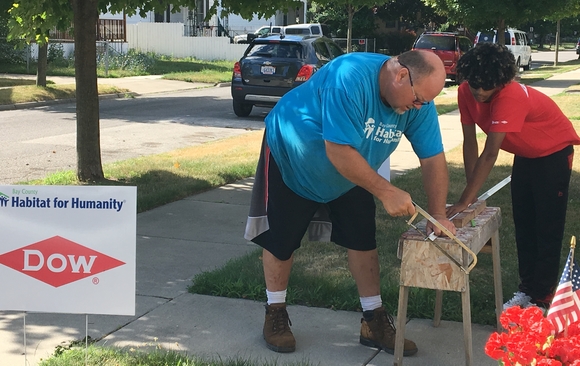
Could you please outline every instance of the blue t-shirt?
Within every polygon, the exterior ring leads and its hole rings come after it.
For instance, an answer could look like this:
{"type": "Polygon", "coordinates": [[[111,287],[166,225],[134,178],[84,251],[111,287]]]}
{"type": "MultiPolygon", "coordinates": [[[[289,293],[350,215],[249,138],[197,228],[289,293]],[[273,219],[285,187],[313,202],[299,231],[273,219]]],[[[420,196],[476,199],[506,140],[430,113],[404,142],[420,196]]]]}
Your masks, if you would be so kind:
{"type": "Polygon", "coordinates": [[[443,148],[436,109],[432,102],[418,110],[412,109],[400,115],[381,101],[379,86],[379,71],[389,56],[366,53],[349,53],[336,58],[317,71],[307,82],[285,94],[278,102],[265,119],[267,143],[287,185],[300,196],[318,202],[327,202],[335,199],[356,186],[339,173],[327,157],[324,140],[351,146],[361,154],[373,169],[377,170],[396,148],[403,134],[411,143],[414,151],[420,159],[432,157],[442,152],[443,148]]]}

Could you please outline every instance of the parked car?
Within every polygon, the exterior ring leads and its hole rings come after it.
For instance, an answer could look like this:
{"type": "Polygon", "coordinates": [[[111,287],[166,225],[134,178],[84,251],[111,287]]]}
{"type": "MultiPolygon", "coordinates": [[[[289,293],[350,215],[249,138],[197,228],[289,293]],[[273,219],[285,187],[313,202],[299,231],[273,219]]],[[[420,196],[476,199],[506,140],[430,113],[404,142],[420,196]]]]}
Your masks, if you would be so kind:
{"type": "Polygon", "coordinates": [[[251,113],[253,106],[273,107],[285,93],[307,81],[318,70],[331,60],[343,54],[342,50],[335,42],[328,38],[316,36],[277,35],[263,38],[256,38],[251,43],[240,60],[235,63],[232,76],[231,91],[234,113],[240,117],[246,117],[251,113]]]}
{"type": "Polygon", "coordinates": [[[470,49],[473,47],[472,41],[468,37],[450,32],[424,32],[416,39],[412,48],[415,50],[428,50],[438,55],[443,62],[448,79],[455,81],[456,79],[456,68],[459,58],[470,49]]]}
{"type": "Polygon", "coordinates": [[[296,24],[285,26],[284,33],[288,35],[304,35],[325,36],[331,38],[330,29],[326,24],[314,23],[306,23],[304,24],[296,24]]]}
{"type": "Polygon", "coordinates": [[[281,34],[284,30],[284,26],[262,26],[256,31],[251,33],[234,36],[233,43],[243,44],[251,42],[254,38],[266,36],[272,34],[281,34]]]}
{"type": "MultiPolygon", "coordinates": [[[[530,69],[532,60],[532,56],[530,44],[526,33],[516,29],[508,29],[505,32],[504,37],[506,47],[513,53],[516,61],[516,65],[526,71],[530,69]]],[[[478,32],[475,39],[474,44],[481,42],[491,42],[498,43],[497,34],[497,30],[482,32],[478,32]]]]}

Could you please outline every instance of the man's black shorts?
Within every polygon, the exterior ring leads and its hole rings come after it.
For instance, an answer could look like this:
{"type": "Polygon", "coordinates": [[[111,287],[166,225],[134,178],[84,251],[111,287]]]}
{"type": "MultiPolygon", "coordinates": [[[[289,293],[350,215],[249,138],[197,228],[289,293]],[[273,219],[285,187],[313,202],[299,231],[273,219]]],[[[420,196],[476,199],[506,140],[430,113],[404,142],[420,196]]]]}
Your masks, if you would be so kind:
{"type": "Polygon", "coordinates": [[[325,204],[306,199],[293,192],[284,182],[278,167],[271,154],[267,153],[269,162],[262,165],[268,169],[259,170],[257,174],[265,174],[267,194],[267,217],[269,229],[251,240],[262,247],[281,260],[288,260],[294,251],[299,248],[304,235],[317,211],[326,209],[332,225],[330,240],[335,243],[349,249],[368,251],[376,248],[376,241],[375,234],[376,230],[375,217],[376,208],[374,198],[369,192],[362,188],[357,186],[338,198],[325,204]]]}

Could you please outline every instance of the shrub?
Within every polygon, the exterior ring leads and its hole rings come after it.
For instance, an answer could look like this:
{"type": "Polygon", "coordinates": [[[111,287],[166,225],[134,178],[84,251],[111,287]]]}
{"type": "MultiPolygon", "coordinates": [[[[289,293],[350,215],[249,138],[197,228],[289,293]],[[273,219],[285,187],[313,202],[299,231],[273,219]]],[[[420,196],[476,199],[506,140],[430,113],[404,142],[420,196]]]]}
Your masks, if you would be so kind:
{"type": "Polygon", "coordinates": [[[108,48],[108,56],[105,51],[97,53],[97,63],[99,68],[105,68],[106,65],[110,69],[115,69],[137,71],[141,71],[145,72],[150,70],[154,66],[156,58],[154,54],[141,52],[131,49],[125,54],[120,53],[108,48]]]}
{"type": "Polygon", "coordinates": [[[60,43],[50,43],[48,47],[47,56],[47,60],[48,64],[51,64],[55,66],[69,67],[69,62],[65,57],[64,46],[60,43]]]}
{"type": "Polygon", "coordinates": [[[7,24],[0,20],[0,63],[15,64],[22,64],[26,62],[26,49],[22,47],[17,43],[12,41],[8,42],[6,39],[8,33],[8,29],[7,24]]]}

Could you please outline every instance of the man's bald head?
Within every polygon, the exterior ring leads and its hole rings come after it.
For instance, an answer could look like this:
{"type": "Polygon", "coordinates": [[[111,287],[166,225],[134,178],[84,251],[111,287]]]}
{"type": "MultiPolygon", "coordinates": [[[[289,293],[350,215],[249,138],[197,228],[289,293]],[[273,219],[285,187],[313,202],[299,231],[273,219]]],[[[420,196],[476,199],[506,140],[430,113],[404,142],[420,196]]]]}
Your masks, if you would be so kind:
{"type": "Polygon", "coordinates": [[[429,78],[433,80],[435,84],[440,84],[442,89],[445,84],[446,72],[442,60],[434,53],[429,51],[413,50],[397,56],[398,60],[407,67],[412,70],[413,76],[413,81],[418,84],[421,83],[422,78],[429,78]]]}

